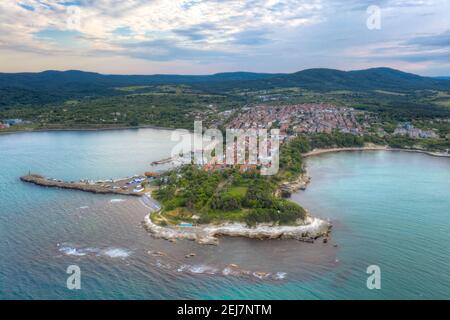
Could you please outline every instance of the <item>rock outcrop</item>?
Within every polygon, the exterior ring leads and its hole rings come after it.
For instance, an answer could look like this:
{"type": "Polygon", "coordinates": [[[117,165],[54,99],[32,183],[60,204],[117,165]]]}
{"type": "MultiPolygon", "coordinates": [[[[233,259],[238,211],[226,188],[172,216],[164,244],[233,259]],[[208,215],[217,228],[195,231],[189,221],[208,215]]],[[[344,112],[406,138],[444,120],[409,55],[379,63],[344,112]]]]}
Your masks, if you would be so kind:
{"type": "Polygon", "coordinates": [[[286,182],[282,183],[279,189],[278,193],[281,197],[285,198],[289,198],[291,195],[299,190],[305,190],[307,186],[310,182],[311,178],[305,174],[303,174],[293,181],[286,182]]]}
{"type": "Polygon", "coordinates": [[[189,227],[172,227],[156,225],[151,219],[150,215],[147,215],[144,220],[144,228],[156,238],[160,238],[168,240],[181,239],[195,241],[200,244],[204,244],[217,245],[221,236],[244,237],[255,239],[294,239],[307,242],[313,242],[318,238],[328,235],[331,229],[331,223],[317,218],[308,217],[303,225],[293,226],[281,226],[264,224],[260,224],[254,227],[249,227],[242,223],[226,223],[218,225],[209,225],[189,227]]]}

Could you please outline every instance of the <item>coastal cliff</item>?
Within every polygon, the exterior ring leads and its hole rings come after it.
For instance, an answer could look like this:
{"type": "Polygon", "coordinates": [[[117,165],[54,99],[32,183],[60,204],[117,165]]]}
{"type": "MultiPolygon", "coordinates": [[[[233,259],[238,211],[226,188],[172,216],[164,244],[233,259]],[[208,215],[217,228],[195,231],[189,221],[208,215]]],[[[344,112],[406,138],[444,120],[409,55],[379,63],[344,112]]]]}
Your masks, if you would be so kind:
{"type": "Polygon", "coordinates": [[[288,198],[294,193],[300,190],[305,190],[310,182],[311,181],[311,177],[310,177],[305,173],[303,173],[297,178],[292,181],[287,181],[281,184],[278,190],[277,191],[277,195],[278,195],[284,198],[288,198]]]}
{"type": "Polygon", "coordinates": [[[221,236],[240,237],[263,240],[268,239],[293,239],[305,242],[312,242],[321,237],[325,237],[329,235],[332,226],[329,222],[317,218],[309,217],[305,219],[304,224],[296,226],[282,226],[270,224],[259,224],[254,227],[249,227],[242,223],[224,223],[216,225],[209,224],[207,225],[187,227],[173,226],[161,226],[154,223],[151,218],[151,213],[145,217],[143,224],[144,228],[154,237],[172,241],[181,240],[189,240],[194,241],[200,244],[217,245],[221,236]]]}

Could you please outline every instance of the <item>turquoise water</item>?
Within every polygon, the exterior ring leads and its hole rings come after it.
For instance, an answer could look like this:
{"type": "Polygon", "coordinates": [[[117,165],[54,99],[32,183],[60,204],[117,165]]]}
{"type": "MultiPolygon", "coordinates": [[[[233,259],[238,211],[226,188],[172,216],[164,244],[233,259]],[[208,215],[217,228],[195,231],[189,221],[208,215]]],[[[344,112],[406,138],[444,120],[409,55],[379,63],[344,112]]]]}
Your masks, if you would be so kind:
{"type": "Polygon", "coordinates": [[[309,172],[313,179],[309,189],[295,197],[306,207],[318,215],[331,218],[335,223],[333,237],[340,247],[338,258],[341,264],[332,277],[337,287],[333,290],[322,286],[322,292],[327,292],[330,298],[362,297],[369,298],[450,298],[450,159],[438,159],[426,155],[401,152],[355,152],[320,156],[308,160],[309,172]],[[367,279],[364,271],[368,265],[377,265],[381,268],[382,290],[371,292],[359,285],[367,279]]]}
{"type": "Polygon", "coordinates": [[[99,179],[128,176],[150,169],[149,162],[169,156],[171,144],[169,130],[140,129],[119,131],[26,133],[0,136],[0,299],[165,299],[170,298],[233,299],[334,299],[367,298],[374,299],[397,298],[403,299],[450,298],[450,159],[435,158],[420,154],[392,152],[340,153],[319,156],[308,160],[308,170],[313,179],[308,189],[292,197],[316,215],[331,219],[334,226],[331,243],[306,244],[293,241],[258,241],[242,239],[221,239],[220,246],[200,246],[191,242],[172,243],[151,238],[139,224],[147,211],[138,199],[42,188],[22,183],[17,177],[31,171],[62,179],[99,179]],[[66,289],[66,267],[76,264],[82,269],[82,289],[74,291],[66,289]],[[230,263],[238,264],[243,270],[270,272],[271,278],[259,279],[251,275],[223,275],[222,269],[230,263]],[[366,267],[377,264],[381,269],[381,290],[368,290],[366,286],[366,267]],[[166,255],[162,257],[151,255],[155,251],[163,251],[166,255]],[[193,259],[186,259],[185,255],[191,252],[197,253],[193,259]]]}

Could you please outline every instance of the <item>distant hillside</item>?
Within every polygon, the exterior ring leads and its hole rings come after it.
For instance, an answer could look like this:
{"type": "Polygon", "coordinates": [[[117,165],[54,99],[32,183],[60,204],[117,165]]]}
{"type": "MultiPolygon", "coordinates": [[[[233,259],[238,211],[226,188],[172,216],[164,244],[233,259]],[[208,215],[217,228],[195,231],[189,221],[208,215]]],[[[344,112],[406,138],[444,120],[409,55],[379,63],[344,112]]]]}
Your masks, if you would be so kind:
{"type": "Polygon", "coordinates": [[[369,92],[380,90],[408,93],[418,90],[439,90],[450,91],[450,82],[446,80],[420,76],[387,68],[375,68],[364,70],[348,72],[330,69],[310,69],[290,74],[275,74],[240,72],[220,73],[211,75],[104,75],[96,73],[77,71],[47,71],[39,73],[0,73],[0,107],[12,107],[20,105],[42,105],[89,97],[99,97],[123,95],[127,93],[114,88],[132,86],[150,86],[170,84],[185,84],[203,92],[227,94],[237,90],[260,90],[278,88],[296,87],[319,92],[342,90],[348,90],[354,92],[369,92]]]}
{"type": "Polygon", "coordinates": [[[445,80],[450,80],[450,76],[441,76],[437,77],[433,77],[436,79],[445,80]]]}
{"type": "Polygon", "coordinates": [[[117,87],[173,84],[183,84],[206,83],[238,81],[245,81],[263,79],[281,75],[279,74],[273,74],[242,72],[221,73],[210,75],[104,75],[96,73],[71,70],[69,71],[46,71],[38,73],[0,73],[0,106],[8,106],[28,104],[45,104],[87,97],[95,97],[119,95],[123,93],[114,89],[117,87]]]}
{"type": "Polygon", "coordinates": [[[296,73],[283,75],[262,79],[236,82],[214,83],[210,87],[218,90],[223,89],[229,90],[238,88],[263,89],[282,87],[299,87],[305,89],[317,91],[347,90],[354,91],[362,91],[385,90],[403,92],[410,92],[416,90],[423,90],[427,89],[436,90],[450,90],[450,83],[441,79],[425,77],[388,68],[373,68],[371,69],[347,72],[331,69],[308,69],[296,73]]]}
{"type": "Polygon", "coordinates": [[[52,70],[38,73],[0,73],[0,87],[10,86],[11,87],[18,87],[45,86],[56,85],[61,86],[71,84],[92,84],[112,86],[135,85],[168,84],[187,83],[221,81],[239,81],[263,79],[282,75],[280,74],[254,73],[246,72],[239,72],[219,73],[211,75],[171,75],[167,74],[143,75],[105,75],[97,73],[79,71],[75,70],[63,71],[50,71],[52,70]]]}

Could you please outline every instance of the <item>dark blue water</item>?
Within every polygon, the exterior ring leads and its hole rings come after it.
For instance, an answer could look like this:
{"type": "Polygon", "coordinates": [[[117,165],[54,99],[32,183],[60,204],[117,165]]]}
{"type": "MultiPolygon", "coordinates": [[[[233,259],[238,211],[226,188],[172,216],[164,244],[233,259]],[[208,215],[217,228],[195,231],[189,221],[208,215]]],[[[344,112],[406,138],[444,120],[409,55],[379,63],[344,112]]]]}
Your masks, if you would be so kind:
{"type": "Polygon", "coordinates": [[[172,243],[151,238],[139,224],[148,211],[137,198],[95,195],[75,191],[48,189],[22,183],[18,178],[29,171],[64,179],[98,179],[128,176],[151,169],[148,163],[170,155],[170,131],[142,129],[121,131],[28,133],[0,136],[0,299],[7,299],[164,299],[169,298],[234,299],[245,298],[266,299],[401,298],[450,298],[450,161],[419,154],[384,152],[352,153],[325,155],[308,160],[308,170],[313,179],[309,189],[293,197],[314,214],[331,219],[334,225],[333,236],[329,244],[306,244],[293,241],[260,241],[241,239],[222,239],[219,246],[201,246],[191,242],[172,243]],[[382,274],[382,290],[371,291],[366,288],[366,267],[374,264],[380,266],[382,274]],[[78,265],[82,271],[81,290],[71,291],[66,288],[66,270],[69,265],[78,265]],[[244,272],[234,275],[224,275],[224,270],[229,263],[237,264],[244,272]],[[259,279],[252,274],[256,271],[269,273],[267,278],[259,279]],[[197,253],[195,257],[188,259],[184,255],[191,252],[197,253]],[[153,251],[164,251],[164,256],[154,256],[153,251]]]}

